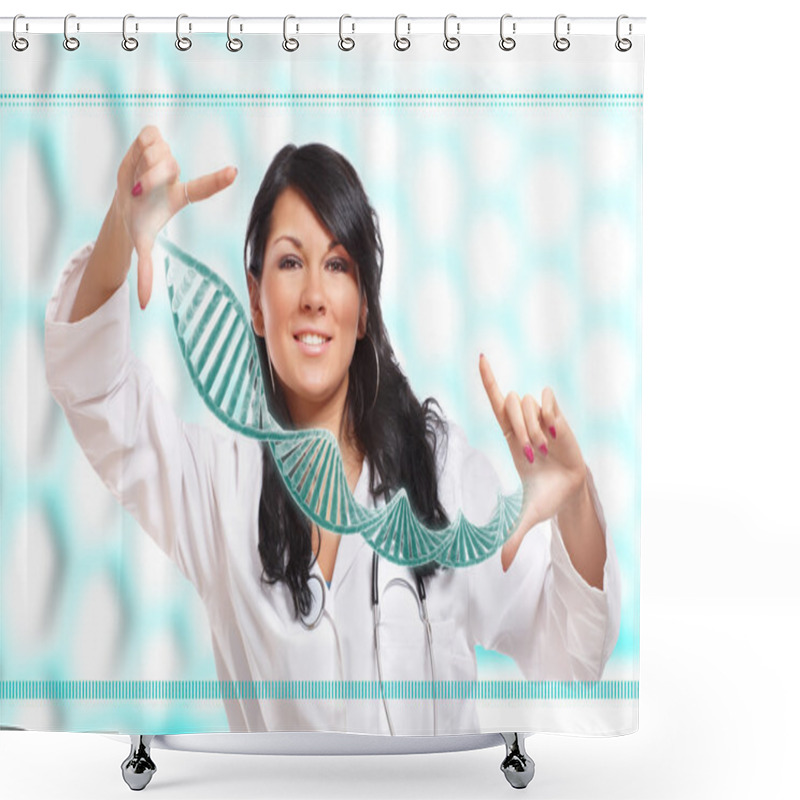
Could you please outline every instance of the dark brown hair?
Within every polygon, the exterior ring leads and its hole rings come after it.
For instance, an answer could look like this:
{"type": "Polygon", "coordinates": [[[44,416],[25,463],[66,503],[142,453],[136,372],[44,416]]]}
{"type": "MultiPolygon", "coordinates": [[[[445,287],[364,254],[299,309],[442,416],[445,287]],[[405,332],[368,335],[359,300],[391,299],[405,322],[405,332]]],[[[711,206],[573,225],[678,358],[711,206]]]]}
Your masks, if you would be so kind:
{"type": "MultiPolygon", "coordinates": [[[[383,320],[380,303],[383,251],[377,215],[371,206],[356,171],[345,157],[324,144],[298,146],[289,144],[282,148],[270,163],[254,201],[247,228],[244,252],[245,268],[260,283],[274,205],[283,191],[290,187],[302,194],[335,239],[342,243],[357,265],[360,288],[368,303],[367,335],[357,341],[350,367],[346,407],[347,420],[370,464],[370,493],[376,498],[382,495],[387,503],[400,488],[405,488],[416,517],[434,530],[448,525],[447,515],[439,501],[436,462],[437,448],[446,447],[446,428],[435,398],[419,403],[396,359],[383,320]]],[[[266,442],[263,446],[263,478],[259,514],[259,550],[266,584],[285,582],[291,590],[297,615],[308,613],[312,602],[308,581],[313,562],[310,521],[295,504],[274,464],[272,454],[266,442]]],[[[269,376],[265,338],[255,335],[270,413],[285,428],[295,427],[279,382],[274,390],[269,376]]],[[[437,570],[436,563],[414,569],[425,578],[437,570]]]]}

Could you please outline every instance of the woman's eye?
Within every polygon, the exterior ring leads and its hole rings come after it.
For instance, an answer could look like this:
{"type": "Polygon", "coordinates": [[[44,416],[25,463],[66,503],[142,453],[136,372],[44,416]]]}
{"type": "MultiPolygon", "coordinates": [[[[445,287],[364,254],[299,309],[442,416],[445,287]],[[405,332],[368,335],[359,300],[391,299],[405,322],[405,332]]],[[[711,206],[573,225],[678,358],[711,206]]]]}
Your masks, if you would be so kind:
{"type": "MultiPolygon", "coordinates": [[[[292,256],[286,256],[279,260],[279,269],[288,269],[292,270],[302,266],[302,263],[296,258],[292,256]]],[[[348,272],[348,265],[346,261],[339,259],[335,259],[328,262],[327,266],[331,271],[338,272],[348,272]]]]}

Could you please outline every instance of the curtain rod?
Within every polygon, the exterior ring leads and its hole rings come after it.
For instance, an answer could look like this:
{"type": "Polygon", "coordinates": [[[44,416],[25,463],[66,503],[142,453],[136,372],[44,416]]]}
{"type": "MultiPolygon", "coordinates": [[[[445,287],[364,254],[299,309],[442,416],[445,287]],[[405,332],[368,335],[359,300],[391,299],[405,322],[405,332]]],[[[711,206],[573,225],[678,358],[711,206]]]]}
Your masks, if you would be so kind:
{"type": "MultiPolygon", "coordinates": [[[[595,34],[616,35],[617,17],[572,17],[561,15],[559,25],[564,29],[568,24],[570,35],[595,34]]],[[[123,17],[85,17],[73,14],[67,22],[69,34],[82,33],[122,33],[123,17]]],[[[232,20],[232,30],[239,34],[282,34],[284,30],[284,17],[257,17],[241,16],[232,20]]],[[[344,33],[394,33],[396,17],[364,17],[347,15],[341,24],[344,33]]],[[[308,17],[294,14],[289,23],[291,32],[302,34],[339,34],[340,17],[308,17]]],[[[499,33],[500,17],[459,17],[455,14],[449,21],[450,30],[459,35],[499,33]]],[[[506,31],[514,35],[553,34],[555,17],[509,17],[505,21],[506,31]]],[[[228,17],[202,17],[181,14],[180,27],[182,35],[205,33],[227,33],[228,17]]],[[[17,21],[17,34],[65,33],[65,17],[49,17],[21,16],[17,21]]],[[[403,35],[443,34],[445,17],[401,17],[397,23],[403,35]]],[[[141,17],[131,16],[127,23],[127,31],[141,33],[176,32],[177,17],[141,17]]],[[[646,20],[642,17],[625,17],[621,22],[623,35],[643,35],[646,20]]],[[[0,17],[0,32],[12,33],[14,17],[0,17]]]]}

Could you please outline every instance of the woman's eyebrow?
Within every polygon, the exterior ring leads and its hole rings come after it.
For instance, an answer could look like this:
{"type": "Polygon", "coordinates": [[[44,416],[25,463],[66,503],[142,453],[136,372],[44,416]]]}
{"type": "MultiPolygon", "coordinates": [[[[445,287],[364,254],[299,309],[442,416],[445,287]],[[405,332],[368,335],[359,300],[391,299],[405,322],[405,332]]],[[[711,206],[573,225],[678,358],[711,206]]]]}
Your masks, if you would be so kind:
{"type": "MultiPolygon", "coordinates": [[[[273,243],[273,245],[276,244],[283,239],[290,241],[295,247],[301,250],[303,249],[303,245],[296,237],[289,235],[284,235],[277,238],[273,243]]],[[[329,251],[340,245],[341,243],[337,241],[331,241],[329,245],[329,251]]]]}

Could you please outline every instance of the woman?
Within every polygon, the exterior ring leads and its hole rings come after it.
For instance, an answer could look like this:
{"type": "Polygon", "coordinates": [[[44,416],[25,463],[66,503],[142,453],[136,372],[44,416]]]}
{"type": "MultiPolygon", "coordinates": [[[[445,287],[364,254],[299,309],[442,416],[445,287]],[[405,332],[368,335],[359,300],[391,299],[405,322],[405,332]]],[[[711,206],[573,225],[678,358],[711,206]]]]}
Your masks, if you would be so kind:
{"type": "MultiPolygon", "coordinates": [[[[540,406],[531,395],[502,394],[484,356],[479,365],[484,386],[524,487],[523,510],[516,530],[497,555],[468,569],[406,568],[380,560],[379,607],[373,607],[375,559],[362,536],[340,536],[313,525],[293,506],[265,446],[235,434],[225,436],[180,422],[154,386],[148,369],[130,352],[126,273],[137,250],[139,303],[144,310],[153,286],[151,252],[157,233],[176,212],[231,185],[237,172],[230,167],[182,184],[178,166],[157,129],[148,125],[137,137],[119,167],[115,197],[97,240],[73,256],[45,315],[48,381],[86,455],[104,482],[196,587],[208,611],[219,680],[253,682],[256,692],[224,699],[231,730],[314,730],[414,734],[480,731],[474,700],[385,697],[384,681],[473,681],[476,677],[475,645],[511,654],[527,679],[598,680],[616,640],[619,622],[619,589],[616,563],[590,473],[552,391],[545,388],[540,406]],[[337,690],[305,698],[303,687],[318,681],[331,688],[359,680],[379,693],[337,690]],[[268,690],[275,681],[294,681],[298,696],[268,690]],[[420,621],[421,597],[425,597],[430,629],[420,621]]],[[[420,405],[396,362],[382,320],[379,301],[382,249],[377,221],[354,169],[343,157],[323,145],[283,148],[271,163],[254,202],[247,231],[245,255],[250,306],[271,414],[286,428],[326,428],[337,437],[350,490],[362,505],[377,508],[403,487],[418,518],[430,527],[443,526],[460,511],[478,525],[490,518],[501,485],[489,462],[469,446],[461,429],[437,415],[431,399],[420,405]]],[[[534,730],[536,724],[520,719],[517,729],[534,730]]]]}

